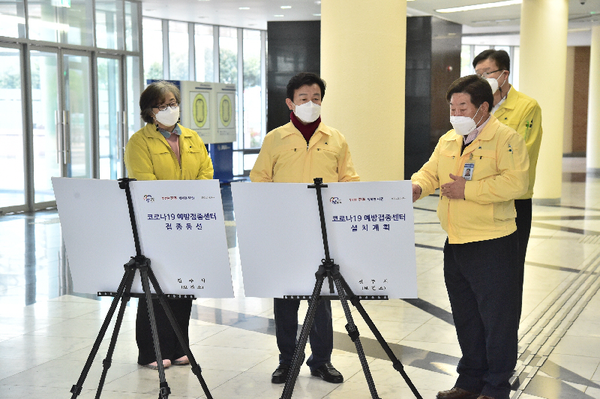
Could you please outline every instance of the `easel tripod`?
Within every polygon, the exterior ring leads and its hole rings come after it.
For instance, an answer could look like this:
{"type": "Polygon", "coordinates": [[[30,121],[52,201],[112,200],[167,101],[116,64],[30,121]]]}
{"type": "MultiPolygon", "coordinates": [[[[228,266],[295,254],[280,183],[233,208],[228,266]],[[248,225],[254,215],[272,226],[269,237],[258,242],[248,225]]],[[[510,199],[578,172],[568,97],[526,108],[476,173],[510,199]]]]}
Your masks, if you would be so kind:
{"type": "Polygon", "coordinates": [[[348,298],[357,309],[392,362],[394,367],[402,376],[417,399],[423,399],[406,373],[402,364],[385,341],[373,322],[364,309],[359,298],[355,295],[340,273],[340,268],[330,257],[323,206],[322,193],[321,189],[328,186],[322,183],[322,178],[315,178],[313,186],[309,184],[308,188],[315,188],[317,197],[325,256],[316,274],[316,283],[310,298],[307,312],[297,345],[295,349],[287,379],[280,399],[290,399],[303,361],[305,348],[309,334],[313,324],[318,303],[321,299],[320,294],[325,276],[328,278],[330,292],[334,294],[333,287],[334,283],[347,321],[346,329],[354,344],[373,399],[380,399],[377,392],[365,355],[359,336],[359,332],[353,320],[348,303],[348,298]]]}
{"type": "Polygon", "coordinates": [[[103,368],[95,398],[100,398],[108,370],[111,366],[113,354],[127,303],[131,296],[131,288],[136,270],[140,272],[141,280],[144,293],[142,300],[146,301],[148,310],[155,354],[157,363],[160,383],[159,387],[159,399],[167,399],[170,393],[170,389],[166,380],[161,354],[156,322],[152,300],[153,295],[149,287],[151,283],[176,335],[179,342],[190,362],[192,370],[197,377],[207,398],[213,399],[201,374],[201,369],[190,350],[189,344],[185,342],[183,335],[163,292],[150,266],[151,260],[142,255],[129,183],[132,179],[119,179],[119,188],[125,189],[136,251],[136,256],[124,265],[125,271],[109,310],[78,381],[71,389],[72,399],[76,398],[81,392],[85,380],[119,302],[121,303],[106,357],[103,362],[103,368]]]}

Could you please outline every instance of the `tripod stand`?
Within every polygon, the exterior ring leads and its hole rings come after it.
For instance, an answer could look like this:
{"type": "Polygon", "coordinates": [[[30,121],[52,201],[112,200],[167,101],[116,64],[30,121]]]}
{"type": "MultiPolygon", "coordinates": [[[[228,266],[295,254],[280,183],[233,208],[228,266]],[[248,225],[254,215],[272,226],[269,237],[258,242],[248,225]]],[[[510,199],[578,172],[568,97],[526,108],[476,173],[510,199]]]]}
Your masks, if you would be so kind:
{"type": "Polygon", "coordinates": [[[317,197],[325,256],[316,274],[316,283],[310,298],[307,312],[297,345],[295,349],[287,379],[280,399],[290,399],[303,361],[305,348],[310,331],[313,325],[318,302],[321,298],[320,294],[325,277],[328,278],[330,293],[334,294],[333,287],[334,283],[347,321],[346,329],[350,338],[354,342],[371,395],[372,399],[380,399],[377,392],[365,355],[359,336],[359,332],[355,324],[348,305],[348,298],[357,309],[392,362],[394,367],[402,376],[417,399],[423,399],[406,373],[402,364],[385,341],[373,322],[364,309],[359,299],[352,291],[340,272],[340,268],[330,257],[321,188],[328,186],[322,183],[322,178],[315,178],[313,186],[309,184],[308,188],[315,188],[317,197]]]}
{"type": "Polygon", "coordinates": [[[131,296],[131,288],[136,270],[140,272],[141,280],[144,293],[140,300],[145,300],[147,305],[160,382],[159,387],[159,399],[167,399],[170,393],[170,389],[166,380],[160,347],[156,322],[152,300],[153,295],[149,287],[151,283],[175,333],[179,342],[190,362],[193,372],[197,377],[208,399],[213,399],[201,374],[201,369],[192,354],[188,344],[184,340],[183,335],[163,292],[150,266],[151,260],[142,255],[133,206],[129,182],[134,179],[119,179],[119,188],[125,189],[136,251],[136,256],[124,265],[125,271],[115,296],[78,381],[71,389],[72,399],[76,398],[81,392],[85,380],[119,302],[121,303],[113,331],[106,357],[103,362],[103,368],[95,398],[100,398],[108,370],[111,366],[113,354],[127,303],[131,296]]]}

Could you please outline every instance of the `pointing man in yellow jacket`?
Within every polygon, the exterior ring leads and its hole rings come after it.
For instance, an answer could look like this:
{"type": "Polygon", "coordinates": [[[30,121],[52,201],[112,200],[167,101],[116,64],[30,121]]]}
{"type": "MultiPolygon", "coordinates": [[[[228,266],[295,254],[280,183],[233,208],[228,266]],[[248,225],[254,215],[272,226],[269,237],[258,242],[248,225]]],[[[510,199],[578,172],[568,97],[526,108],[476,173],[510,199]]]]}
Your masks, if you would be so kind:
{"type": "Polygon", "coordinates": [[[430,159],[411,178],[413,185],[413,201],[431,194],[440,187],[440,197],[437,210],[441,225],[448,235],[444,248],[444,275],[462,356],[457,367],[458,375],[454,388],[437,393],[437,399],[508,399],[511,390],[509,379],[516,365],[520,301],[518,294],[521,289],[517,251],[518,241],[515,219],[514,199],[522,196],[528,188],[529,160],[524,140],[511,128],[499,122],[490,112],[493,102],[492,90],[486,80],[476,75],[456,79],[451,85],[446,96],[450,106],[450,121],[454,128],[441,137],[430,159]]]}

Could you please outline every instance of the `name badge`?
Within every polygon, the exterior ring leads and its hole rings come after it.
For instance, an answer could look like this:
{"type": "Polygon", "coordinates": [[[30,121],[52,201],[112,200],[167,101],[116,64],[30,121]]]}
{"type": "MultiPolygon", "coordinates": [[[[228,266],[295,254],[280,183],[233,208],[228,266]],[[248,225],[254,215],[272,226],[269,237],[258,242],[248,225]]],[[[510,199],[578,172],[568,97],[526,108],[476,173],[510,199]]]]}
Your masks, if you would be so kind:
{"type": "Polygon", "coordinates": [[[472,177],[474,169],[474,163],[466,163],[464,166],[462,177],[466,180],[470,181],[471,179],[472,181],[472,177]]]}

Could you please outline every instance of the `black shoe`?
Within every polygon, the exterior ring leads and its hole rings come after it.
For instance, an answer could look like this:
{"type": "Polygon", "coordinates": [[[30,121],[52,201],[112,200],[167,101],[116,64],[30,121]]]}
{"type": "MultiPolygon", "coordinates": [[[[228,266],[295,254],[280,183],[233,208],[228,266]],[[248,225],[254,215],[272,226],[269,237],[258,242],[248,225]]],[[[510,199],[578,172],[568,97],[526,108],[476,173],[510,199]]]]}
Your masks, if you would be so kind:
{"type": "Polygon", "coordinates": [[[311,369],[311,375],[319,377],[327,382],[334,383],[343,383],[343,377],[339,371],[334,368],[332,364],[329,362],[322,365],[315,369],[311,369]]]}
{"type": "Polygon", "coordinates": [[[273,373],[271,382],[276,384],[280,384],[285,383],[286,380],[289,372],[289,365],[282,364],[281,363],[273,373]]]}

